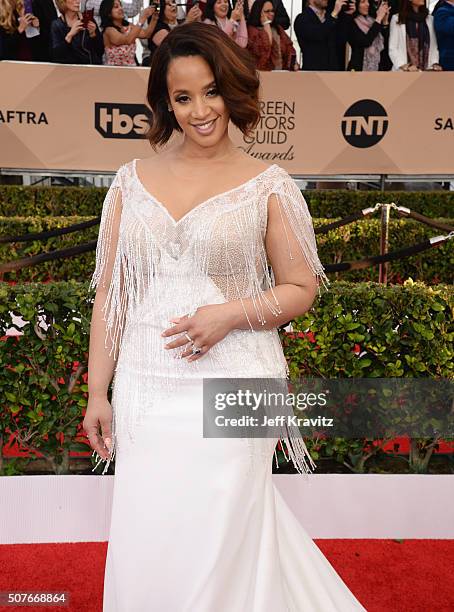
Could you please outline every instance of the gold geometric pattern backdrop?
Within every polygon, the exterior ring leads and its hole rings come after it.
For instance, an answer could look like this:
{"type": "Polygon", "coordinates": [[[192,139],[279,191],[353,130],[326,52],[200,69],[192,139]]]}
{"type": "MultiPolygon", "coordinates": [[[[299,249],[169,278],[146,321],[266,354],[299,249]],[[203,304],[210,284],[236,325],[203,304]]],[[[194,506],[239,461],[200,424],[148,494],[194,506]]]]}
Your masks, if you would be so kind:
{"type": "MultiPolygon", "coordinates": [[[[362,73],[262,72],[262,118],[253,135],[247,139],[233,126],[230,133],[236,144],[255,157],[280,165],[292,174],[332,175],[353,173],[432,174],[454,174],[454,73],[362,73]]],[[[120,165],[134,158],[150,157],[154,154],[148,142],[143,139],[147,119],[146,90],[149,69],[0,62],[0,82],[4,84],[0,96],[0,167],[13,168],[115,172],[120,165]]]]}

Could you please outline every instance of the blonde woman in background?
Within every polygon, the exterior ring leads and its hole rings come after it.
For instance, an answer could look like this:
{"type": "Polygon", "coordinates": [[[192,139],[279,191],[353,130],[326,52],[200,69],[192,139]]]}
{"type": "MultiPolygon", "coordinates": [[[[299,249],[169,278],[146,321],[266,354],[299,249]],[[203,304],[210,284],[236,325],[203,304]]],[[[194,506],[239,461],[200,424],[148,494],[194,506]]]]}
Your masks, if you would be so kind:
{"type": "Polygon", "coordinates": [[[25,13],[25,6],[23,0],[0,0],[0,60],[32,61],[38,59],[39,39],[39,19],[30,12],[25,13]]]}
{"type": "Polygon", "coordinates": [[[102,64],[102,59],[104,48],[102,35],[95,21],[91,20],[84,24],[80,10],[80,0],[56,0],[57,5],[62,14],[51,25],[51,55],[53,61],[66,64],[102,64]]]}

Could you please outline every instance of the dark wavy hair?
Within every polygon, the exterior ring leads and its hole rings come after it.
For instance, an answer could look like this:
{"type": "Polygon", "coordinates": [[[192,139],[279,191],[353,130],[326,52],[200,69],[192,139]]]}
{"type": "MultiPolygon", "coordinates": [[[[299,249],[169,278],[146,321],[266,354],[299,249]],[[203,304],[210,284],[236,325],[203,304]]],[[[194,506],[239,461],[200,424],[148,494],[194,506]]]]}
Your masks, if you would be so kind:
{"type": "MultiPolygon", "coordinates": [[[[369,6],[368,15],[374,18],[376,17],[376,6],[374,0],[369,0],[369,6]]],[[[361,0],[355,0],[355,10],[351,17],[354,18],[360,15],[359,8],[359,7],[361,0]]]]}
{"type": "MultiPolygon", "coordinates": [[[[150,0],[149,5],[151,6],[156,3],[160,4],[159,5],[159,12],[158,21],[161,22],[166,23],[164,15],[165,10],[166,6],[166,0],[159,0],[159,2],[156,1],[158,0],[150,0]]],[[[148,23],[150,23],[151,19],[151,17],[148,18],[148,23]]]]}
{"type": "MultiPolygon", "coordinates": [[[[209,19],[212,21],[216,22],[216,17],[214,11],[214,6],[217,0],[207,0],[205,7],[204,14],[204,18],[209,19]]],[[[232,11],[232,6],[230,0],[228,0],[228,4],[229,6],[227,14],[227,18],[230,18],[232,11]]]]}
{"type": "Polygon", "coordinates": [[[247,25],[255,27],[262,27],[261,18],[261,13],[264,5],[269,2],[273,5],[274,13],[274,17],[270,27],[276,27],[276,9],[273,2],[270,0],[255,0],[247,18],[247,25]]]}
{"type": "MultiPolygon", "coordinates": [[[[115,0],[102,0],[99,10],[99,14],[101,19],[101,29],[104,30],[108,27],[113,27],[119,31],[122,31],[118,27],[114,25],[112,19],[111,14],[115,0]]],[[[122,25],[128,25],[129,22],[125,19],[123,19],[122,25]]]]}
{"type": "Polygon", "coordinates": [[[148,82],[147,99],[152,115],[147,136],[153,149],[163,145],[169,140],[175,130],[181,132],[181,128],[172,113],[168,111],[168,99],[167,74],[170,62],[177,57],[199,56],[203,58],[211,68],[217,88],[229,112],[232,123],[246,136],[256,127],[260,119],[259,92],[260,82],[254,59],[247,50],[242,48],[220,29],[212,25],[199,22],[193,22],[176,27],[168,34],[153,55],[148,82]]]}
{"type": "MultiPolygon", "coordinates": [[[[406,24],[408,16],[413,9],[410,0],[400,0],[399,4],[398,19],[398,24],[406,24]]],[[[429,11],[426,5],[419,7],[418,13],[422,13],[424,17],[428,17],[429,11]]]]}

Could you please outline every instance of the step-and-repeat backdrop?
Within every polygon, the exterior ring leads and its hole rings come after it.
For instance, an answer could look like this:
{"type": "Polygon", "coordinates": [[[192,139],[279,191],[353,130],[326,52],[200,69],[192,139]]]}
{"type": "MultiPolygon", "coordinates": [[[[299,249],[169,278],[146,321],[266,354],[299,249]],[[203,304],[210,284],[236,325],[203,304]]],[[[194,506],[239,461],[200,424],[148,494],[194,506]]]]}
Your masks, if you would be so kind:
{"type": "MultiPolygon", "coordinates": [[[[262,114],[260,123],[252,136],[246,138],[236,129],[230,130],[233,140],[252,156],[271,163],[277,163],[294,175],[330,175],[354,173],[407,174],[454,174],[454,73],[347,73],[273,72],[262,74],[262,114]]],[[[153,156],[153,151],[144,137],[147,123],[146,91],[149,69],[0,62],[0,167],[7,168],[115,172],[120,165],[132,159],[153,156]]]]}

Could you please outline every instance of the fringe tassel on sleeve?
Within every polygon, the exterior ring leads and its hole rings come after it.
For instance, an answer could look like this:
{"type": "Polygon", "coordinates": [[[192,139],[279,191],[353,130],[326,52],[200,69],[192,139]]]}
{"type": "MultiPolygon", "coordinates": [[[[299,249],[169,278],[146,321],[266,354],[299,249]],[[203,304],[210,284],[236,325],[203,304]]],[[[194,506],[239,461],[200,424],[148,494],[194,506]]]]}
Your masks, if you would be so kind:
{"type": "Polygon", "coordinates": [[[289,258],[293,260],[294,256],[291,250],[288,234],[283,219],[284,213],[293,231],[308,265],[313,275],[317,277],[318,284],[319,296],[321,295],[320,286],[320,280],[324,289],[328,290],[330,284],[318,255],[316,240],[311,216],[306,201],[297,185],[293,179],[289,177],[278,183],[272,192],[276,195],[287,241],[288,247],[289,258]]]}

